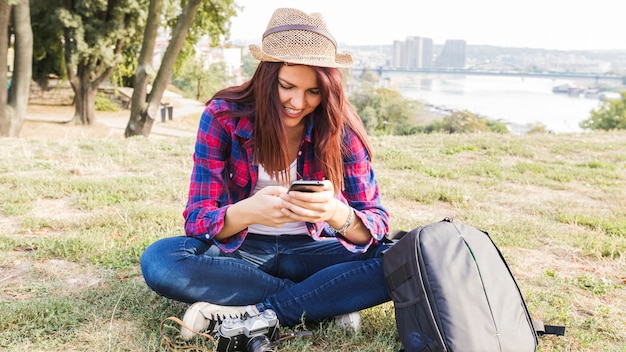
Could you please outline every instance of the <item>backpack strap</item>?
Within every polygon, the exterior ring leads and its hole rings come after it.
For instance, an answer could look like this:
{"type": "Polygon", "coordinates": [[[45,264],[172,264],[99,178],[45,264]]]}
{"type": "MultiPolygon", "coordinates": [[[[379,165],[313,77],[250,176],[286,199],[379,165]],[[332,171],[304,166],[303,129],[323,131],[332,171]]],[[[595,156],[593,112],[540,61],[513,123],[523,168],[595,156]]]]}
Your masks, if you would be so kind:
{"type": "Polygon", "coordinates": [[[548,325],[542,324],[544,323],[540,320],[533,319],[532,323],[535,329],[535,330],[539,336],[547,335],[551,335],[564,336],[565,334],[565,326],[548,325]]]}

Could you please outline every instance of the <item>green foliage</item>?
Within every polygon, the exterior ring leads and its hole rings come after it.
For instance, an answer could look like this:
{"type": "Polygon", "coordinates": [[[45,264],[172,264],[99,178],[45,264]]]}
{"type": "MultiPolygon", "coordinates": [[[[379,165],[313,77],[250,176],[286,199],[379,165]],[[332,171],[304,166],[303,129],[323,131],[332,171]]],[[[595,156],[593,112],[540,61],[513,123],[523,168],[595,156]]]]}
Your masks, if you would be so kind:
{"type": "Polygon", "coordinates": [[[31,5],[31,11],[34,39],[40,48],[35,55],[35,62],[45,63],[44,67],[39,67],[38,78],[60,70],[60,63],[53,61],[63,57],[70,58],[71,62],[64,62],[72,67],[76,62],[89,62],[88,68],[95,69],[96,65],[101,64],[105,67],[112,67],[121,59],[114,51],[117,41],[123,39],[128,46],[140,46],[139,30],[144,24],[147,11],[147,0],[125,0],[115,4],[104,1],[90,1],[68,2],[57,0],[32,0],[31,5]],[[64,54],[59,55],[64,48],[64,54]]]}
{"type": "Polygon", "coordinates": [[[62,29],[55,17],[50,15],[50,9],[40,3],[42,2],[49,3],[44,0],[35,0],[31,2],[31,25],[33,32],[33,55],[32,76],[33,80],[43,87],[47,86],[50,75],[66,78],[65,60],[63,48],[62,35],[62,29]]]}
{"type": "Polygon", "coordinates": [[[361,118],[369,133],[373,133],[378,127],[378,106],[380,105],[379,100],[372,85],[363,84],[358,90],[352,92],[349,99],[352,104],[361,118]]]}
{"type": "Polygon", "coordinates": [[[436,120],[425,126],[419,122],[420,114],[424,112],[424,106],[421,102],[403,97],[398,91],[385,88],[375,88],[372,84],[377,82],[378,77],[371,71],[364,70],[360,78],[360,86],[348,98],[356,109],[369,134],[410,135],[423,132],[430,133],[435,132],[460,133],[493,132],[503,134],[509,134],[508,126],[502,122],[480,117],[473,113],[466,110],[462,111],[456,111],[449,115],[442,118],[437,117],[436,120]]]}
{"type": "Polygon", "coordinates": [[[360,117],[366,129],[366,130],[371,132],[376,130],[376,128],[378,125],[377,114],[375,108],[371,106],[366,106],[365,108],[361,110],[360,115],[360,117]]]}
{"type": "MultiPolygon", "coordinates": [[[[230,30],[230,20],[236,13],[240,6],[235,4],[233,0],[213,0],[211,1],[202,1],[200,6],[189,29],[173,70],[174,74],[180,77],[184,74],[185,67],[189,61],[193,60],[196,54],[195,44],[202,38],[209,38],[212,47],[217,46],[222,37],[228,37],[230,30]]],[[[166,26],[172,31],[176,25],[181,8],[183,8],[186,1],[181,0],[180,2],[175,1],[167,2],[170,5],[165,7],[164,13],[166,26]]]]}
{"type": "Polygon", "coordinates": [[[122,58],[120,63],[116,65],[114,70],[112,76],[111,80],[115,86],[120,87],[132,87],[134,82],[134,77],[138,63],[138,58],[139,54],[138,52],[139,48],[135,46],[126,46],[122,51],[122,58]]]}
{"type": "Polygon", "coordinates": [[[359,77],[360,80],[367,83],[374,84],[381,80],[380,79],[378,75],[374,72],[370,70],[366,69],[364,69],[359,77]]]}
{"type": "Polygon", "coordinates": [[[591,111],[591,116],[587,119],[582,121],[579,125],[582,129],[600,130],[605,130],[626,129],[626,91],[621,93],[621,99],[605,100],[600,107],[591,111]]]}
{"type": "Polygon", "coordinates": [[[232,83],[226,73],[226,67],[224,62],[220,62],[210,65],[206,71],[202,63],[194,60],[192,60],[185,65],[180,76],[175,76],[172,81],[172,84],[183,91],[187,96],[192,97],[197,100],[204,101],[208,100],[214,93],[232,83]]]}
{"type": "Polygon", "coordinates": [[[509,133],[508,129],[505,124],[500,122],[478,117],[477,115],[467,110],[463,110],[461,111],[456,111],[447,116],[428,125],[425,130],[427,132],[464,133],[491,132],[502,133],[504,134],[509,133]]]}
{"type": "Polygon", "coordinates": [[[544,124],[540,123],[536,123],[532,124],[528,124],[528,134],[539,134],[548,133],[547,127],[544,124]]]}
{"type": "Polygon", "coordinates": [[[244,77],[248,79],[250,79],[253,75],[259,63],[258,59],[257,61],[249,52],[242,56],[242,72],[244,77]]]}
{"type": "Polygon", "coordinates": [[[369,133],[379,133],[399,135],[405,135],[414,133],[415,123],[421,103],[404,98],[398,91],[384,88],[376,88],[364,81],[360,88],[350,95],[349,99],[357,111],[369,133]]]}
{"type": "Polygon", "coordinates": [[[34,66],[38,68],[35,79],[42,85],[46,84],[47,77],[51,74],[60,74],[69,80],[74,91],[76,100],[86,103],[76,105],[75,121],[84,124],[92,124],[96,116],[91,116],[96,109],[94,100],[89,98],[105,80],[109,79],[116,67],[122,60],[124,47],[139,47],[141,43],[139,34],[144,25],[147,14],[147,0],[91,1],[34,0],[31,4],[32,14],[31,23],[47,23],[47,26],[33,26],[33,40],[44,48],[50,48],[51,51],[41,50],[34,56],[34,66]],[[50,55],[62,57],[64,61],[58,61],[50,55]],[[61,63],[65,66],[61,73],[61,63]]]}
{"type": "Polygon", "coordinates": [[[95,99],[95,107],[96,111],[119,111],[119,108],[115,102],[111,101],[111,100],[107,95],[100,92],[98,92],[95,99]]]}
{"type": "Polygon", "coordinates": [[[490,119],[485,119],[486,124],[489,130],[490,131],[495,133],[508,134],[509,130],[506,124],[500,121],[498,121],[490,119]]]}

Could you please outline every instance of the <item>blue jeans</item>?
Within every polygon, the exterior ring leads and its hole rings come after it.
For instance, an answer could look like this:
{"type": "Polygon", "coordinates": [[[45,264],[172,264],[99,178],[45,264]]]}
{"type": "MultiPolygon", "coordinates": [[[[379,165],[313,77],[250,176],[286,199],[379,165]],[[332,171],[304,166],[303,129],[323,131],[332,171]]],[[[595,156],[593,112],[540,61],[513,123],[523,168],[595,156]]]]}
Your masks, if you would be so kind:
{"type": "Polygon", "coordinates": [[[241,247],[233,253],[224,253],[211,243],[185,236],[165,238],[150,245],[141,256],[141,269],[147,285],[160,295],[179,301],[189,303],[200,301],[229,306],[257,305],[260,309],[274,309],[282,325],[293,326],[301,322],[303,315],[306,320],[318,320],[365,309],[389,301],[390,297],[385,284],[380,254],[389,246],[381,244],[372,245],[366,253],[351,253],[336,240],[316,241],[305,235],[268,236],[248,234],[241,247]]]}

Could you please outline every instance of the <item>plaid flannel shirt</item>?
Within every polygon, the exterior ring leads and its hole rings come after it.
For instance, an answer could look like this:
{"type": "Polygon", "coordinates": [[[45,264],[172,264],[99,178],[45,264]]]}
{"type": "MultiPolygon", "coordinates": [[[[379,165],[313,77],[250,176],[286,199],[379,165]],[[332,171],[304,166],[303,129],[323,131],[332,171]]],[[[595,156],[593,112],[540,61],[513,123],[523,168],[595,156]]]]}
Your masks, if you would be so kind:
{"type": "MultiPolygon", "coordinates": [[[[213,100],[208,104],[201,117],[193,156],[194,164],[191,176],[187,205],[183,213],[185,220],[185,231],[187,236],[213,241],[222,251],[231,252],[237,249],[246,238],[247,228],[222,242],[213,238],[223,228],[226,211],[229,206],[252,195],[255,186],[258,179],[258,166],[254,164],[253,135],[254,119],[253,115],[234,118],[226,114],[215,116],[219,112],[238,111],[245,106],[220,100],[213,100]]],[[[373,243],[381,240],[389,229],[389,214],[381,203],[379,189],[370,161],[370,157],[361,141],[353,131],[346,129],[342,139],[350,151],[344,157],[344,190],[338,195],[338,199],[354,208],[355,212],[372,235],[370,242],[364,245],[357,245],[334,233],[325,222],[315,223],[306,223],[310,236],[317,241],[336,237],[351,252],[364,252],[373,243]]],[[[309,117],[306,122],[304,139],[297,157],[297,172],[304,179],[317,180],[325,178],[315,159],[312,131],[314,121],[309,117]]]]}

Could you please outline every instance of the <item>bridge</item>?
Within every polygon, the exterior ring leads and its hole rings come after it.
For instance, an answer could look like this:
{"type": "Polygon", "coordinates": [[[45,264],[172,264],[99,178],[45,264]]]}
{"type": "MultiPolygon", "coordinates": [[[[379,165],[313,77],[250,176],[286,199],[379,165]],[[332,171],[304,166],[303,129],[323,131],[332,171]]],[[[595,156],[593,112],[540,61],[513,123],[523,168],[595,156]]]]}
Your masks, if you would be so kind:
{"type": "Polygon", "coordinates": [[[359,74],[365,71],[372,71],[382,78],[398,78],[410,76],[439,75],[471,75],[494,76],[507,76],[530,77],[592,81],[596,84],[600,82],[622,84],[626,84],[626,76],[607,74],[575,72],[537,71],[523,71],[516,67],[498,70],[487,69],[480,65],[468,68],[403,68],[385,67],[373,68],[355,67],[351,68],[352,74],[359,74]]]}

